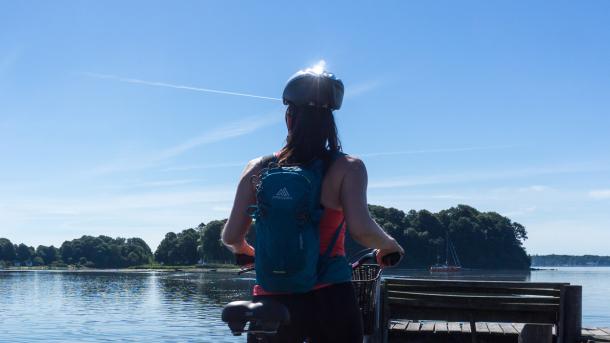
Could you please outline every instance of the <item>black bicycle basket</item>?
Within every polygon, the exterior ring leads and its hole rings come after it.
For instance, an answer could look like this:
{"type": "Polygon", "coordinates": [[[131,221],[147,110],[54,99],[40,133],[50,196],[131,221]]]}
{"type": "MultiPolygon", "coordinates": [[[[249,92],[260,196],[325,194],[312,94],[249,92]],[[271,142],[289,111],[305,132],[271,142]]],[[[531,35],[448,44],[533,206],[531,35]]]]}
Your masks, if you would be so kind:
{"type": "Polygon", "coordinates": [[[352,271],[352,282],[363,319],[364,335],[370,335],[373,333],[375,321],[375,311],[377,304],[376,290],[380,281],[380,269],[379,265],[373,264],[363,264],[352,271]]]}

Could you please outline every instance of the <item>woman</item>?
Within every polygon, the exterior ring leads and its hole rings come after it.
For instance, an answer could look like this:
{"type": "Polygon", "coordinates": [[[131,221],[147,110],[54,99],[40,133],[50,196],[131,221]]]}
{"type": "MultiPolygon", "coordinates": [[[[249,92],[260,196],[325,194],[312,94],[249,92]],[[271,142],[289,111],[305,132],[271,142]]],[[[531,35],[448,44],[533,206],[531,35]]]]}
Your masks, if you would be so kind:
{"type": "MultiPolygon", "coordinates": [[[[331,256],[340,257],[345,256],[344,245],[345,226],[355,241],[366,247],[378,249],[378,263],[385,255],[396,252],[405,253],[400,245],[380,228],[371,217],[368,210],[366,193],[367,175],[364,163],[357,158],[342,153],[333,114],[341,106],[343,95],[343,84],[330,73],[315,68],[298,72],[288,81],[283,94],[284,104],[288,105],[285,116],[288,133],[285,146],[271,158],[276,164],[281,165],[306,165],[318,160],[323,162],[325,171],[322,177],[319,200],[323,210],[319,225],[319,238],[320,252],[329,251],[331,256]]],[[[321,281],[310,291],[298,293],[284,292],[270,292],[259,285],[254,286],[254,298],[271,297],[285,305],[290,310],[291,324],[279,328],[276,342],[302,342],[306,337],[312,342],[362,342],[362,325],[360,313],[350,281],[349,266],[344,258],[337,260],[340,266],[326,269],[325,274],[331,274],[338,270],[348,270],[348,274],[320,276],[320,280],[333,280],[325,282],[321,281]]],[[[231,213],[222,234],[222,241],[236,254],[255,255],[254,248],[246,242],[245,237],[252,222],[247,210],[257,203],[256,186],[252,180],[258,180],[269,164],[270,158],[258,158],[249,162],[242,175],[231,213]]]]}

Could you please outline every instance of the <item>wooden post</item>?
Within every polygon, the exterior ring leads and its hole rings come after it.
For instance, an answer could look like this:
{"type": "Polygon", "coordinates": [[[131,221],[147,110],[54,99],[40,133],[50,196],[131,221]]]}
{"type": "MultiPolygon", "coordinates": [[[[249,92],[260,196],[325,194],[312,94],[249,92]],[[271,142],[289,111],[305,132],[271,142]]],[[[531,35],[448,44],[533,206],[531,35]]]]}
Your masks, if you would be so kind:
{"type": "Polygon", "coordinates": [[[558,321],[556,324],[556,330],[557,328],[556,337],[556,343],[564,343],[564,333],[563,331],[565,327],[564,322],[565,324],[565,307],[566,309],[565,300],[566,289],[565,285],[564,285],[560,287],[560,304],[559,302],[560,308],[558,321]]]}
{"type": "Polygon", "coordinates": [[[381,284],[381,288],[380,290],[381,294],[380,299],[381,297],[381,302],[379,305],[381,313],[380,324],[379,330],[381,331],[377,337],[381,337],[381,343],[388,343],[390,314],[388,301],[387,296],[386,287],[387,281],[382,279],[381,284]]]}
{"type": "Polygon", "coordinates": [[[563,326],[564,324],[563,333],[563,343],[575,343],[580,339],[582,327],[582,286],[578,285],[565,286],[564,319],[563,326]]]}
{"type": "Polygon", "coordinates": [[[552,332],[553,324],[525,324],[518,338],[518,343],[552,343],[552,339],[553,337],[552,332]]]}
{"type": "Polygon", "coordinates": [[[477,343],[477,339],[476,322],[473,313],[468,314],[470,318],[469,322],[471,331],[471,343],[477,343]]]}

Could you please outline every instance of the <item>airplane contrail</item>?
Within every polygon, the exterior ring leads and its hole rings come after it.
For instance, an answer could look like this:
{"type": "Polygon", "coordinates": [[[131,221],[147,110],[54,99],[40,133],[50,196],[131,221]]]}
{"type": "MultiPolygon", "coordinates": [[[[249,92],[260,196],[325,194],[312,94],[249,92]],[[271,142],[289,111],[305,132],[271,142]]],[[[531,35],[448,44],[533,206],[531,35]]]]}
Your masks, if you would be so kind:
{"type": "Polygon", "coordinates": [[[358,154],[355,156],[364,157],[373,157],[383,156],[404,155],[421,154],[436,153],[464,152],[484,150],[492,150],[514,148],[519,146],[517,145],[497,145],[495,146],[479,146],[469,147],[449,148],[429,149],[413,150],[399,151],[395,151],[375,152],[358,154]]]}
{"type": "Polygon", "coordinates": [[[244,93],[220,90],[205,88],[195,87],[183,85],[179,85],[162,82],[150,81],[143,80],[131,78],[127,78],[114,75],[93,73],[83,73],[83,74],[90,77],[102,79],[109,79],[127,83],[140,84],[152,86],[186,90],[218,94],[239,96],[269,100],[278,101],[282,101],[282,99],[278,98],[262,96],[244,93]]]}

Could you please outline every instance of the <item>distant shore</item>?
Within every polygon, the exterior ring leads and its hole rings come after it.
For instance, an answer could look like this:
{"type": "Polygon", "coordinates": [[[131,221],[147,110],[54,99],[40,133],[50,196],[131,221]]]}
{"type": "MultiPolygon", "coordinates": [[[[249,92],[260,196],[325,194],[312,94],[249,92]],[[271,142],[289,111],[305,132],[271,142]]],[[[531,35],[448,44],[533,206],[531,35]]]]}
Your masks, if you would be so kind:
{"type": "Polygon", "coordinates": [[[238,270],[240,269],[233,265],[217,265],[213,266],[149,266],[142,266],[126,268],[92,268],[71,266],[65,267],[34,266],[30,267],[25,266],[19,267],[12,266],[4,268],[0,268],[0,271],[57,271],[80,272],[130,272],[134,273],[143,272],[164,272],[169,273],[173,272],[196,273],[202,273],[219,272],[228,273],[240,271],[238,270]]]}
{"type": "Polygon", "coordinates": [[[610,267],[610,256],[590,255],[565,255],[551,254],[549,255],[534,255],[530,256],[531,260],[531,267],[535,268],[540,267],[610,267]]]}

